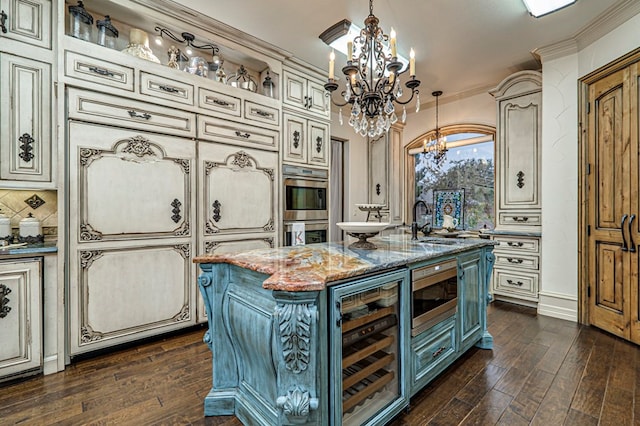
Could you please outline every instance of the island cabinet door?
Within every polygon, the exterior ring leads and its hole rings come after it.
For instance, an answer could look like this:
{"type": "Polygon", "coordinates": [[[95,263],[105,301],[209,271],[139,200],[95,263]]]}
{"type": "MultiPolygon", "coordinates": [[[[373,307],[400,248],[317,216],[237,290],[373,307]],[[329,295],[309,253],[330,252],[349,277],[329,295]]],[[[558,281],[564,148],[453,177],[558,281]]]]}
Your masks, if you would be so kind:
{"type": "Polygon", "coordinates": [[[485,325],[485,318],[484,314],[486,307],[485,287],[481,267],[481,258],[479,252],[474,252],[467,255],[460,256],[458,260],[458,297],[459,325],[460,351],[464,352],[471,346],[478,342],[482,336],[485,325]]]}
{"type": "Polygon", "coordinates": [[[274,152],[243,148],[230,145],[204,142],[199,142],[199,187],[202,192],[198,198],[201,202],[201,235],[208,237],[222,237],[227,234],[252,233],[273,233],[278,220],[277,205],[277,192],[279,183],[277,175],[278,154],[274,152]]]}
{"type": "Polygon", "coordinates": [[[406,353],[404,346],[408,340],[405,312],[407,308],[406,271],[399,271],[350,282],[331,288],[329,300],[330,367],[329,371],[331,419],[330,424],[347,425],[384,424],[400,412],[408,403],[408,364],[405,359],[406,353]]]}
{"type": "Polygon", "coordinates": [[[193,218],[195,214],[195,200],[191,192],[195,185],[195,144],[192,140],[96,125],[72,122],[69,126],[70,199],[71,213],[70,231],[72,241],[80,243],[121,240],[187,237],[193,234],[193,218]]]}

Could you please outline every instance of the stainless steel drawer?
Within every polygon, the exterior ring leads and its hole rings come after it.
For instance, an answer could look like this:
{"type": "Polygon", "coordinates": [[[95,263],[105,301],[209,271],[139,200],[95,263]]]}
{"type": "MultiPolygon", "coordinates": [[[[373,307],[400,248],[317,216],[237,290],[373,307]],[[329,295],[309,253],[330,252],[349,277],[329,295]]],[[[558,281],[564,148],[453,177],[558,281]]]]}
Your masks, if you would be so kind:
{"type": "Polygon", "coordinates": [[[152,97],[176,102],[188,105],[194,105],[194,86],[181,82],[141,71],[140,76],[140,93],[152,97]]]}
{"type": "Polygon", "coordinates": [[[134,91],[134,69],[83,55],[70,51],[65,51],[65,75],[69,77],[76,78],[80,80],[96,83],[110,87],[130,91],[134,91]]]}

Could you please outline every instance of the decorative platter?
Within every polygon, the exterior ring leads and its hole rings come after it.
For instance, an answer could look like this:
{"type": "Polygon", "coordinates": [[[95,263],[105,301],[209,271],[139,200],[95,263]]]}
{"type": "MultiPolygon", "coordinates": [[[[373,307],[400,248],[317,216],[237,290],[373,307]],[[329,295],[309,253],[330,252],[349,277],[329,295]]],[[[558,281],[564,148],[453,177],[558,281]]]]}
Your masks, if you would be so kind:
{"type": "Polygon", "coordinates": [[[371,238],[387,227],[390,223],[372,222],[338,222],[336,225],[351,236],[359,240],[349,245],[349,248],[354,249],[358,249],[373,250],[377,248],[373,243],[367,241],[367,238],[371,238]]]}

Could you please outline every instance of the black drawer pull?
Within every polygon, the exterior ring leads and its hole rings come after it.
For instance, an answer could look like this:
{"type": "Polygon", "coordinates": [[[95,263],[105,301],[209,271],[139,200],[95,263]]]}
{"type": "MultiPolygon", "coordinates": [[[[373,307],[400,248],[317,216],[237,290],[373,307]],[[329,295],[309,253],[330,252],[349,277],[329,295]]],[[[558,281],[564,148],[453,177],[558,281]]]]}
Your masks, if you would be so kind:
{"type": "Polygon", "coordinates": [[[526,222],[528,221],[528,217],[524,217],[513,216],[512,219],[517,222],[526,222]]]}
{"type": "Polygon", "coordinates": [[[5,13],[3,9],[0,13],[0,27],[2,31],[2,33],[7,33],[7,29],[5,23],[8,17],[6,13],[5,13]]]}
{"type": "Polygon", "coordinates": [[[246,133],[239,132],[241,131],[237,131],[235,132],[236,136],[241,137],[246,139],[250,138],[251,135],[250,134],[245,132],[246,133]]]}
{"type": "Polygon", "coordinates": [[[273,114],[269,112],[258,109],[254,109],[253,112],[257,115],[264,117],[273,117],[273,114]]]}
{"type": "Polygon", "coordinates": [[[511,247],[522,247],[523,245],[523,243],[521,242],[507,242],[507,244],[511,247]]]}
{"type": "Polygon", "coordinates": [[[513,280],[509,279],[507,279],[507,283],[511,285],[523,286],[524,283],[521,281],[514,282],[513,280]]]}
{"type": "Polygon", "coordinates": [[[217,105],[225,107],[227,107],[231,105],[230,103],[223,100],[217,98],[213,98],[212,102],[217,105]]]}
{"type": "Polygon", "coordinates": [[[162,90],[169,93],[177,93],[180,91],[177,88],[169,86],[160,85],[157,87],[162,90]]]}
{"type": "Polygon", "coordinates": [[[433,351],[432,358],[435,358],[442,354],[446,349],[446,347],[440,347],[439,349],[434,352],[433,351]]]}
{"type": "Polygon", "coordinates": [[[506,258],[509,263],[512,263],[519,264],[523,263],[523,259],[516,259],[509,257],[506,258]]]}
{"type": "Polygon", "coordinates": [[[144,113],[140,114],[133,110],[129,110],[128,113],[132,118],[138,118],[148,120],[151,118],[151,115],[147,113],[144,113]]]}
{"type": "Polygon", "coordinates": [[[92,66],[90,66],[89,69],[91,72],[104,76],[110,77],[114,77],[114,73],[106,69],[99,68],[92,66]]]}

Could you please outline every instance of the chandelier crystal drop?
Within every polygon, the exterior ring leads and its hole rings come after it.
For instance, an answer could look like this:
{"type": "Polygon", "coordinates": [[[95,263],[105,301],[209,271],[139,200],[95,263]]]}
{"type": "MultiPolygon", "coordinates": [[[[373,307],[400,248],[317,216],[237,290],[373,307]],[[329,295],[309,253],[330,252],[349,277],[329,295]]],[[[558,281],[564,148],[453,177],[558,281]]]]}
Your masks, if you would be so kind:
{"type": "MultiPolygon", "coordinates": [[[[404,106],[413,100],[414,96],[418,96],[420,81],[415,76],[415,56],[412,48],[408,67],[403,68],[403,64],[397,59],[395,33],[392,28],[390,37],[378,26],[379,20],[373,13],[373,0],[369,0],[369,15],[364,22],[365,26],[348,45],[347,54],[347,65],[342,68],[346,83],[341,96],[344,101],[336,101],[331,94],[338,89],[337,79],[334,78],[334,56],[333,51],[329,64],[329,78],[324,87],[329,93],[334,105],[341,107],[351,104],[351,113],[348,123],[353,127],[355,132],[363,136],[376,137],[388,131],[391,126],[398,121],[395,104],[403,105],[402,122],[407,118],[404,106]],[[402,101],[403,91],[400,76],[406,72],[410,74],[404,85],[410,92],[410,97],[402,101]]],[[[419,111],[419,103],[416,103],[416,112],[419,111]]]]}
{"type": "Polygon", "coordinates": [[[438,98],[442,95],[443,91],[435,91],[431,93],[436,99],[436,119],[435,138],[429,141],[425,139],[422,152],[431,154],[433,160],[439,168],[445,160],[448,149],[446,143],[446,136],[441,134],[439,126],[439,111],[438,98]]]}

